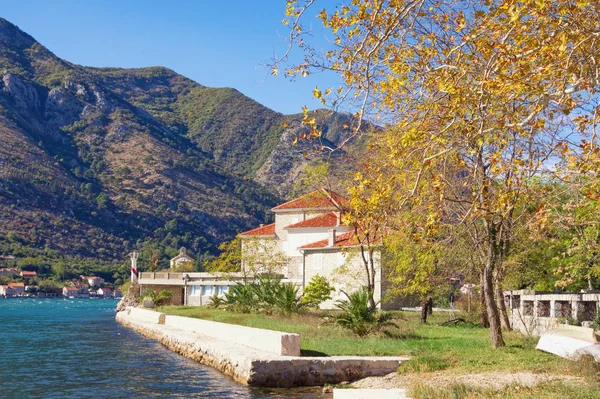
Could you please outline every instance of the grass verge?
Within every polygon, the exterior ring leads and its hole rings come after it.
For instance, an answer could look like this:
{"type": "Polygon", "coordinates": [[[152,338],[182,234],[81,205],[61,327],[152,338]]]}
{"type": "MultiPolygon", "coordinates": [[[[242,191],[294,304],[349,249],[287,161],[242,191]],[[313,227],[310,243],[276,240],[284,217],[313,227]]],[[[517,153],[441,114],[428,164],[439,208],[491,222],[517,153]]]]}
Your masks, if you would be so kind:
{"type": "Polygon", "coordinates": [[[376,335],[360,338],[336,325],[324,323],[322,319],[327,313],[319,312],[301,314],[288,317],[235,313],[218,309],[177,306],[156,309],[164,313],[234,324],[300,334],[302,354],[307,356],[360,355],[364,356],[381,355],[411,356],[411,360],[402,364],[398,372],[403,376],[415,377],[426,382],[428,375],[439,374],[450,377],[462,375],[500,372],[505,373],[530,372],[537,374],[559,375],[581,377],[586,381],[585,386],[576,387],[556,381],[546,382],[529,389],[518,385],[510,385],[501,390],[474,387],[469,385],[457,384],[434,388],[426,384],[412,385],[412,398],[559,398],[600,398],[597,381],[599,375],[595,363],[571,361],[536,350],[537,339],[527,338],[516,332],[505,332],[506,348],[493,349],[490,345],[489,330],[468,324],[442,326],[438,324],[458,316],[445,313],[434,313],[428,324],[421,324],[417,312],[393,312],[394,322],[399,328],[390,328],[376,335]]]}

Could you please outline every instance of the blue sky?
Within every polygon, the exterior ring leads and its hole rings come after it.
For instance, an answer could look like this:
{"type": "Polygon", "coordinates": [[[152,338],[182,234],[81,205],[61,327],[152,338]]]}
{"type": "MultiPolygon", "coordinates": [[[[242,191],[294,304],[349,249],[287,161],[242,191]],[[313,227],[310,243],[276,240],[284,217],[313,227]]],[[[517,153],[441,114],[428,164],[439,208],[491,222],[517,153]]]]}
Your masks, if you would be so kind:
{"type": "MultiPolygon", "coordinates": [[[[106,0],[102,1],[70,0],[19,0],[2,2],[0,16],[17,25],[58,56],[74,63],[89,66],[136,67],[165,66],[208,87],[234,87],[246,95],[275,110],[286,114],[302,112],[300,107],[319,108],[319,103],[311,96],[314,86],[326,87],[336,83],[336,77],[319,74],[300,79],[293,83],[281,76],[271,77],[267,68],[261,67],[275,52],[281,54],[285,48],[284,38],[288,29],[280,23],[284,18],[285,0],[231,0],[221,1],[199,0],[106,0]]],[[[315,41],[326,46],[326,38],[322,32],[313,36],[315,41]]],[[[318,13],[319,8],[311,9],[310,20],[318,13]]],[[[314,27],[318,28],[320,21],[314,17],[314,27]]]]}

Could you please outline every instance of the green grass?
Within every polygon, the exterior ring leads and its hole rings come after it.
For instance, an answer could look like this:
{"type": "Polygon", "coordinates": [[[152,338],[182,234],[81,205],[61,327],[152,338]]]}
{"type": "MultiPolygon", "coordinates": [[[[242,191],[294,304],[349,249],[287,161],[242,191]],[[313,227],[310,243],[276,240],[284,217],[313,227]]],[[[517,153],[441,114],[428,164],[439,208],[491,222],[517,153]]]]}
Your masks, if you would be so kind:
{"type": "Polygon", "coordinates": [[[600,366],[591,359],[582,359],[578,363],[536,350],[537,339],[527,338],[516,332],[505,332],[506,347],[497,349],[490,348],[489,330],[470,324],[461,324],[454,326],[444,326],[438,325],[454,316],[434,313],[427,325],[419,323],[419,314],[411,312],[394,312],[394,322],[399,326],[373,336],[359,338],[341,327],[323,323],[321,317],[328,313],[309,313],[285,317],[260,314],[242,314],[202,307],[163,307],[156,310],[166,313],[215,321],[300,334],[302,355],[308,356],[359,355],[387,355],[410,356],[410,360],[402,363],[397,372],[408,379],[409,396],[416,399],[529,398],[557,399],[562,398],[600,399],[600,366]],[[574,384],[557,380],[540,383],[534,387],[525,387],[513,384],[500,389],[476,387],[452,382],[439,386],[427,385],[428,376],[443,375],[451,381],[458,375],[488,373],[492,372],[507,373],[528,372],[560,376],[576,376],[584,379],[574,384]]]}
{"type": "Polygon", "coordinates": [[[496,349],[490,348],[489,331],[472,325],[446,326],[436,325],[449,319],[448,314],[434,314],[427,325],[419,324],[419,315],[412,312],[394,312],[395,322],[400,328],[393,328],[374,336],[360,338],[336,325],[323,324],[320,318],[321,314],[306,314],[296,315],[289,318],[259,314],[240,314],[217,309],[211,309],[203,307],[163,307],[158,310],[166,313],[215,321],[300,334],[302,353],[306,355],[361,355],[365,356],[378,355],[390,355],[409,356],[414,358],[402,367],[401,371],[408,373],[443,370],[447,373],[468,373],[492,371],[504,371],[509,372],[528,371],[537,373],[566,374],[571,375],[576,368],[572,362],[534,349],[537,340],[527,338],[516,332],[505,332],[507,347],[496,349]]]}

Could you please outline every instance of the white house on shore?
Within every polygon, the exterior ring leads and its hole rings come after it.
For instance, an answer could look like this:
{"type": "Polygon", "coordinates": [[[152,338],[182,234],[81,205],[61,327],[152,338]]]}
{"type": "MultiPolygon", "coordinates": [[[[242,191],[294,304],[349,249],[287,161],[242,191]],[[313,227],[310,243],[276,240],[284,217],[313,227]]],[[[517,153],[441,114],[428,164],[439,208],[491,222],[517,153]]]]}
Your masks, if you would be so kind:
{"type": "MultiPolygon", "coordinates": [[[[240,234],[242,241],[242,269],[247,272],[274,272],[282,274],[286,278],[304,288],[314,276],[319,275],[326,278],[336,289],[333,299],[323,304],[322,308],[331,308],[336,300],[345,298],[343,292],[351,292],[366,284],[367,278],[354,227],[342,224],[342,216],[347,206],[347,199],[336,193],[325,189],[320,189],[275,207],[272,210],[275,215],[275,222],[240,234]],[[277,258],[281,259],[279,270],[264,270],[264,257],[270,259],[277,258]]],[[[380,248],[376,247],[374,254],[374,263],[376,274],[374,293],[375,300],[380,301],[382,297],[380,248]]]]}
{"type": "MultiPolygon", "coordinates": [[[[211,295],[224,295],[231,286],[245,282],[248,277],[265,273],[279,275],[283,281],[296,284],[302,291],[314,276],[319,275],[326,278],[336,289],[332,299],[322,304],[321,308],[332,308],[336,300],[345,299],[344,292],[350,293],[367,284],[367,276],[354,226],[343,225],[342,220],[348,200],[329,190],[321,189],[272,208],[276,222],[238,234],[242,242],[242,272],[235,273],[155,272],[141,272],[139,278],[140,290],[148,288],[157,291],[167,289],[173,294],[169,304],[178,305],[203,305],[211,303],[211,295]]],[[[374,298],[379,303],[385,294],[385,279],[382,279],[381,246],[375,245],[373,259],[375,274],[374,298]]],[[[399,304],[388,302],[380,304],[383,309],[393,309],[399,304]]]]}

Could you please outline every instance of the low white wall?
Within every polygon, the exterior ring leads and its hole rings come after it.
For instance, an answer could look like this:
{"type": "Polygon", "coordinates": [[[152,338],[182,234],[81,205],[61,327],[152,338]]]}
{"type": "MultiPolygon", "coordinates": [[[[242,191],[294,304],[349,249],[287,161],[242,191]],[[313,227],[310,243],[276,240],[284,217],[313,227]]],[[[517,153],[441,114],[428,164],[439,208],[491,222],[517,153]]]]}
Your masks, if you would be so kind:
{"type": "Polygon", "coordinates": [[[260,329],[217,322],[170,315],[166,315],[164,324],[179,329],[196,333],[227,342],[242,345],[276,355],[293,356],[300,356],[300,336],[297,334],[286,333],[270,330],[260,329]]]}
{"type": "MultiPolygon", "coordinates": [[[[407,358],[397,357],[361,357],[355,356],[333,357],[304,357],[275,355],[243,345],[237,344],[206,336],[205,332],[195,333],[190,331],[188,326],[185,330],[160,323],[165,315],[147,310],[135,311],[129,309],[116,314],[117,321],[145,335],[156,339],[170,349],[187,357],[216,368],[229,375],[238,381],[249,385],[271,387],[317,386],[327,384],[338,384],[345,381],[351,381],[370,376],[382,376],[397,371],[399,364],[407,358]]],[[[230,327],[238,326],[226,325],[230,327]]]]}

